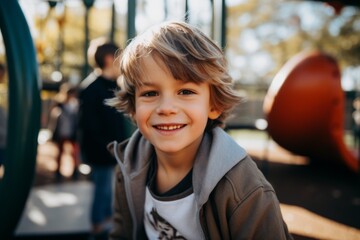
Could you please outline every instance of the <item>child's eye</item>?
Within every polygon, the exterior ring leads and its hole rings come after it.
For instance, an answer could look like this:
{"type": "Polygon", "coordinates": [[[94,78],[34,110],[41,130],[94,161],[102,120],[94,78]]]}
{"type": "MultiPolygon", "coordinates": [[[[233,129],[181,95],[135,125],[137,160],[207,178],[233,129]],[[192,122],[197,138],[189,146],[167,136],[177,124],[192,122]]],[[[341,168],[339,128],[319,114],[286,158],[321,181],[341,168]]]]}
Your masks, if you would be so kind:
{"type": "Polygon", "coordinates": [[[142,92],[141,96],[148,97],[158,96],[158,93],[155,91],[148,91],[143,93],[142,92]]]}
{"type": "Polygon", "coordinates": [[[195,94],[195,92],[191,90],[187,89],[184,89],[180,91],[179,94],[182,95],[188,95],[195,94]]]}

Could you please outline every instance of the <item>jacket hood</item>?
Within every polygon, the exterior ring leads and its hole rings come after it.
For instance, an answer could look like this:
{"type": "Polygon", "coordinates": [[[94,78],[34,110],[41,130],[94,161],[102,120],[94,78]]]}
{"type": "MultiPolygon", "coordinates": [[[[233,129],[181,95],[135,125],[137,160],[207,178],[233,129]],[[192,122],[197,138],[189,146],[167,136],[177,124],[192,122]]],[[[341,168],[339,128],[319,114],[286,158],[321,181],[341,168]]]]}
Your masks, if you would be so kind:
{"type": "Polygon", "coordinates": [[[129,175],[135,174],[148,165],[150,158],[154,151],[154,149],[150,142],[145,139],[142,135],[138,129],[137,129],[129,139],[121,143],[114,141],[108,145],[108,149],[115,157],[121,168],[123,172],[129,175]]]}
{"type": "Polygon", "coordinates": [[[242,148],[221,128],[217,127],[212,130],[211,134],[205,134],[197,155],[194,166],[193,183],[194,192],[200,205],[204,204],[208,199],[210,194],[220,180],[220,179],[224,177],[227,172],[247,156],[246,151],[242,148]]]}

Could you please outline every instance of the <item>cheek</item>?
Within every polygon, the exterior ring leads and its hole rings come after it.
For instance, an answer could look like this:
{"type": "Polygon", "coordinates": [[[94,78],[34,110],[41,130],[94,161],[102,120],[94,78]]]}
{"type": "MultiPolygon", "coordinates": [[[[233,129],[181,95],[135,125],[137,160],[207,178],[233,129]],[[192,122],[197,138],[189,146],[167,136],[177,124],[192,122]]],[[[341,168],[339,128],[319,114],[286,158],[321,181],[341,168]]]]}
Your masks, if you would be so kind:
{"type": "Polygon", "coordinates": [[[193,118],[196,118],[198,121],[207,122],[209,116],[210,108],[208,104],[206,103],[205,103],[200,105],[196,105],[194,104],[193,106],[189,105],[187,106],[192,106],[189,108],[191,108],[190,112],[187,114],[193,118]]]}
{"type": "Polygon", "coordinates": [[[135,121],[136,121],[137,125],[140,125],[145,123],[149,117],[149,113],[150,114],[147,108],[145,107],[143,107],[139,106],[135,108],[135,112],[133,116],[135,121]]]}
{"type": "Polygon", "coordinates": [[[144,128],[146,121],[144,119],[143,114],[142,116],[141,111],[137,111],[133,116],[133,118],[140,132],[144,134],[144,128]]]}

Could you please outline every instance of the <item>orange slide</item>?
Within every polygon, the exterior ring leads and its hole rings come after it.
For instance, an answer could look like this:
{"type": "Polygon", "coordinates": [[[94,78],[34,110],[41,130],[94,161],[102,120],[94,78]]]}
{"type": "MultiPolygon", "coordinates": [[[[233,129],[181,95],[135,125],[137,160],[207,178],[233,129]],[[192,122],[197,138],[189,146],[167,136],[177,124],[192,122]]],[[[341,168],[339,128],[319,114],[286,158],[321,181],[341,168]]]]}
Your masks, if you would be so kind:
{"type": "Polygon", "coordinates": [[[350,151],[344,142],[344,118],[345,96],[341,86],[341,74],[337,63],[335,59],[323,53],[316,51],[310,52],[303,52],[295,56],[286,63],[274,78],[264,100],[264,110],[268,123],[268,131],[270,135],[279,145],[296,154],[307,156],[314,161],[333,161],[345,165],[354,172],[359,172],[359,162],[357,156],[350,151]]]}

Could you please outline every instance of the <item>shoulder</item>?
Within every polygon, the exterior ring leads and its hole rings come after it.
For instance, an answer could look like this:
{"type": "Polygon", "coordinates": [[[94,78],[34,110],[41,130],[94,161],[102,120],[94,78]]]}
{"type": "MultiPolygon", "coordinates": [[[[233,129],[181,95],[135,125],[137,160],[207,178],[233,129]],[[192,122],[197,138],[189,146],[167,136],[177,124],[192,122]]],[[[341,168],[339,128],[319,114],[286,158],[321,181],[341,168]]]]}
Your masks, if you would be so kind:
{"type": "Polygon", "coordinates": [[[99,77],[101,75],[96,71],[91,72],[82,82],[81,80],[81,83],[79,85],[80,92],[81,91],[85,89],[99,77]]]}
{"type": "Polygon", "coordinates": [[[218,184],[216,188],[223,191],[225,193],[229,194],[229,196],[234,196],[235,204],[237,204],[244,201],[252,195],[255,195],[260,193],[266,193],[275,194],[274,190],[272,186],[266,179],[262,173],[258,168],[255,162],[248,156],[241,161],[230,170],[221,180],[218,184]]]}
{"type": "MultiPolygon", "coordinates": [[[[248,188],[260,186],[268,188],[269,187],[272,189],[271,185],[268,182],[263,174],[258,167],[254,160],[248,155],[242,160],[235,167],[226,174],[225,178],[229,180],[230,181],[241,181],[245,186],[242,187],[250,187],[248,188]]],[[[240,186],[242,185],[241,183],[240,186]]]]}
{"type": "Polygon", "coordinates": [[[102,81],[101,77],[99,77],[97,78],[88,85],[85,90],[94,90],[100,87],[101,85],[102,87],[102,81]]]}
{"type": "Polygon", "coordinates": [[[87,99],[92,100],[96,99],[96,96],[102,95],[101,94],[103,90],[102,89],[104,88],[102,83],[101,82],[101,81],[98,76],[98,78],[93,81],[85,88],[81,90],[79,95],[80,99],[87,99]],[[95,95],[95,98],[94,97],[95,95]]]}

